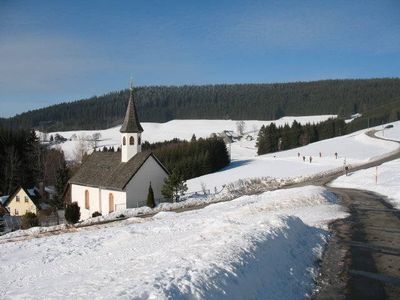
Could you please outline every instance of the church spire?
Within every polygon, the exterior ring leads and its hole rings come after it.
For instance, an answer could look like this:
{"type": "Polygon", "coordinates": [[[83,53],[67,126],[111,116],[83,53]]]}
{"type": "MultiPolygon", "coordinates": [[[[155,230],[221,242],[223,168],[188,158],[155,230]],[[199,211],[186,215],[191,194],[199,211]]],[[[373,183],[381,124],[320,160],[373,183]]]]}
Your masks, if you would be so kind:
{"type": "Polygon", "coordinates": [[[134,96],[133,87],[131,83],[130,92],[130,96],[127,109],[124,120],[122,126],[120,130],[121,133],[139,133],[143,132],[143,129],[139,121],[135,104],[134,100],[134,96]]]}

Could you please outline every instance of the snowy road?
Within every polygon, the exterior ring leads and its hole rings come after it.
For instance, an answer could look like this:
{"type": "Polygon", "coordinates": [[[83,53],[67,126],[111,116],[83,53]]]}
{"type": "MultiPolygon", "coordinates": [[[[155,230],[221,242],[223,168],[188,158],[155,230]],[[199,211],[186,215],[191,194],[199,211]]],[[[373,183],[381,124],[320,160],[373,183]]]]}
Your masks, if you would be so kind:
{"type": "Polygon", "coordinates": [[[330,225],[330,229],[333,233],[323,257],[321,273],[317,281],[318,291],[314,296],[315,300],[324,299],[399,299],[400,287],[400,211],[395,209],[380,195],[358,190],[334,188],[330,190],[339,195],[341,199],[340,203],[346,207],[350,213],[350,217],[335,221],[330,225]]]}

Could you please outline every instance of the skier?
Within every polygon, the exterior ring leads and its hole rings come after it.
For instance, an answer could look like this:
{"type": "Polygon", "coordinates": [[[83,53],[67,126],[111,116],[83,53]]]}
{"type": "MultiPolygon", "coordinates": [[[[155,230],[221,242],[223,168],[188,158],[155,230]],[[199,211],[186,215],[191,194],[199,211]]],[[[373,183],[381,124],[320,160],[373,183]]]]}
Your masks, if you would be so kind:
{"type": "Polygon", "coordinates": [[[338,157],[338,153],[336,151],[335,154],[336,160],[338,157]]]}
{"type": "Polygon", "coordinates": [[[303,162],[305,162],[306,157],[304,155],[303,158],[303,162]]]}
{"type": "Polygon", "coordinates": [[[309,159],[310,163],[312,162],[312,158],[311,155],[309,159]]]}

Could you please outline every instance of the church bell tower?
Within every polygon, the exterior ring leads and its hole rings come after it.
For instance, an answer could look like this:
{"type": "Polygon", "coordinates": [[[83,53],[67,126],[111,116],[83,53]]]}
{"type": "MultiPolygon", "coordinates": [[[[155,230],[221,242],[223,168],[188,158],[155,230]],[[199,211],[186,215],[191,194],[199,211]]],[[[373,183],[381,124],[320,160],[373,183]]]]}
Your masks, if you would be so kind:
{"type": "Polygon", "coordinates": [[[134,99],[134,93],[132,84],[131,83],[130,92],[130,96],[126,113],[122,126],[120,130],[121,136],[121,162],[127,162],[138,153],[141,152],[141,133],[144,131],[139,121],[135,104],[134,99]]]}

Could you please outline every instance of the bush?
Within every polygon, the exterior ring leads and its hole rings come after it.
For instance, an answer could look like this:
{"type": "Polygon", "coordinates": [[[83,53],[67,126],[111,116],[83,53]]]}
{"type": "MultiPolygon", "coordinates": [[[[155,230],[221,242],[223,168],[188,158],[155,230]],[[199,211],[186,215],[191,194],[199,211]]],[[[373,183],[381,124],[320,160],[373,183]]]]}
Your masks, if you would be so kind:
{"type": "Polygon", "coordinates": [[[148,193],[147,200],[147,206],[151,208],[154,208],[156,205],[155,206],[154,193],[150,182],[148,193]]]}
{"type": "Polygon", "coordinates": [[[72,202],[71,204],[67,204],[65,210],[65,219],[66,219],[68,223],[72,224],[78,222],[80,218],[80,208],[77,203],[78,202],[72,202]]]}
{"type": "Polygon", "coordinates": [[[93,213],[92,212],[92,217],[95,217],[102,216],[102,214],[100,212],[96,211],[93,213]]]}
{"type": "Polygon", "coordinates": [[[26,214],[22,216],[21,221],[21,228],[24,229],[28,229],[32,227],[35,227],[39,225],[39,221],[38,218],[35,213],[29,212],[26,213],[26,214]]]}

